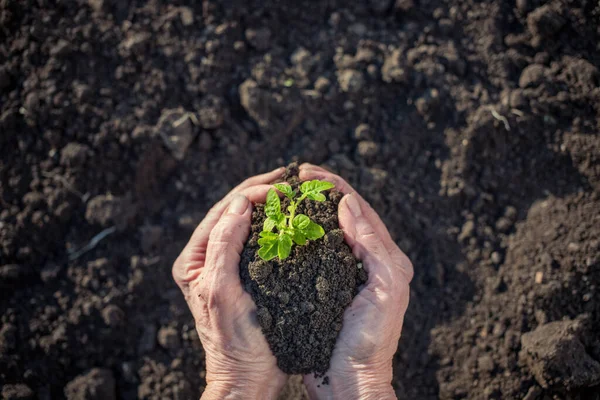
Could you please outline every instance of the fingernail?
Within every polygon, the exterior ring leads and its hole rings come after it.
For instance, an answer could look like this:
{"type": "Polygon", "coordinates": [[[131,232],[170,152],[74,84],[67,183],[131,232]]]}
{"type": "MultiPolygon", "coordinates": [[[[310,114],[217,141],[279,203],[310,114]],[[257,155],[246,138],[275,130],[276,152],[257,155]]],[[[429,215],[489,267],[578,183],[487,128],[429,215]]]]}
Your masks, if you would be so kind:
{"type": "Polygon", "coordinates": [[[351,212],[354,217],[360,217],[362,214],[361,206],[360,205],[354,194],[349,194],[346,201],[347,205],[351,212]]]}
{"type": "Polygon", "coordinates": [[[248,207],[248,201],[246,197],[242,195],[238,194],[233,199],[229,206],[228,211],[229,213],[241,215],[244,214],[248,207]]]}

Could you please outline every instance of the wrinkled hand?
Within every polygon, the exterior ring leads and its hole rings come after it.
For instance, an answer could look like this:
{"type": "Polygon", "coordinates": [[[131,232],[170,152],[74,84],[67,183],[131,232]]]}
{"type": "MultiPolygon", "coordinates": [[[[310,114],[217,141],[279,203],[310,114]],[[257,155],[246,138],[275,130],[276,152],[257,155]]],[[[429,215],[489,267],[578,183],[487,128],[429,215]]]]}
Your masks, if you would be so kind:
{"type": "Polygon", "coordinates": [[[195,320],[197,330],[206,355],[206,378],[207,384],[202,399],[242,398],[247,399],[268,399],[276,397],[288,378],[279,368],[255,317],[256,307],[251,297],[242,287],[239,275],[240,256],[250,231],[252,207],[253,202],[264,202],[271,183],[282,176],[284,167],[268,173],[248,179],[235,188],[222,200],[211,209],[193,234],[189,242],[173,265],[173,277],[183,293],[195,320]]]}
{"type": "Polygon", "coordinates": [[[403,320],[409,301],[409,284],[413,276],[413,267],[406,255],[395,244],[385,226],[377,214],[364,199],[353,190],[342,178],[314,165],[304,164],[300,167],[300,180],[320,179],[335,183],[336,189],[346,194],[339,204],[339,223],[345,234],[346,241],[351,247],[355,256],[362,261],[369,275],[368,281],[345,311],[342,329],[338,337],[332,356],[330,367],[326,374],[329,378],[329,385],[321,385],[322,378],[316,378],[312,375],[304,375],[304,381],[311,398],[360,399],[391,399],[396,397],[391,385],[392,377],[392,362],[402,330],[403,320]]]}

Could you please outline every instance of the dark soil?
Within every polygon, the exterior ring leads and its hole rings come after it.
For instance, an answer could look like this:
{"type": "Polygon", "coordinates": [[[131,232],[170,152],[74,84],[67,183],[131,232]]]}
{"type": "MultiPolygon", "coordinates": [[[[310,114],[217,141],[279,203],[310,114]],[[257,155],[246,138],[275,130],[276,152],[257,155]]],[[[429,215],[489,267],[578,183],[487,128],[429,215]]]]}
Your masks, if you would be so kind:
{"type": "MultiPolygon", "coordinates": [[[[257,242],[265,220],[264,205],[257,204],[253,213],[251,233],[244,249],[240,266],[240,275],[245,288],[252,296],[258,308],[257,317],[271,349],[277,358],[280,369],[289,374],[323,374],[329,369],[329,363],[342,323],[344,311],[367,279],[367,273],[344,240],[344,234],[338,223],[338,205],[343,195],[335,189],[324,193],[328,200],[321,202],[306,200],[299,204],[296,214],[304,214],[325,229],[325,237],[315,241],[310,241],[304,246],[294,246],[289,257],[283,261],[276,258],[265,263],[256,253],[259,247],[257,242]]],[[[297,165],[292,164],[286,171],[285,179],[298,193],[300,184],[297,165]]],[[[282,210],[286,210],[290,200],[286,198],[282,200],[282,210]]]]}
{"type": "Polygon", "coordinates": [[[110,389],[105,398],[197,399],[205,383],[204,356],[190,312],[170,276],[170,266],[207,210],[243,178],[298,160],[327,166],[348,180],[380,213],[392,236],[415,264],[410,303],[394,366],[393,384],[402,399],[599,399],[597,365],[600,361],[600,135],[600,5],[588,0],[500,0],[230,1],[0,0],[0,382],[2,397],[49,399],[90,392],[101,382],[110,389]],[[102,231],[105,236],[92,250],[76,254],[102,231]]]}

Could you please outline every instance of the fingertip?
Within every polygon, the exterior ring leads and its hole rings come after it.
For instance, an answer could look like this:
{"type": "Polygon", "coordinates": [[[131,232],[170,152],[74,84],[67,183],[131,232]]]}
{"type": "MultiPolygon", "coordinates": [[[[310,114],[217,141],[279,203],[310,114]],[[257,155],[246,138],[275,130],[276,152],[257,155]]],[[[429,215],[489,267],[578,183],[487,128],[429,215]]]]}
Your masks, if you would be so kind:
{"type": "Polygon", "coordinates": [[[227,213],[238,215],[242,215],[246,213],[250,205],[249,200],[242,194],[236,194],[233,198],[227,210],[227,213]]]}

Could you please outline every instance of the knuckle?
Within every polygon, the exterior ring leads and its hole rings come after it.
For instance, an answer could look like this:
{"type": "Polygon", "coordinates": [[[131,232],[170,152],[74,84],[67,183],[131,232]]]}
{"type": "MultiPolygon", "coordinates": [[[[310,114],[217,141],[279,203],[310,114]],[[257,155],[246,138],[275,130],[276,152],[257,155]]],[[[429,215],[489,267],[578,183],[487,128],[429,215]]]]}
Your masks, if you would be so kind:
{"type": "Polygon", "coordinates": [[[229,242],[235,235],[237,228],[238,228],[237,219],[235,216],[229,215],[224,215],[219,223],[214,230],[210,233],[210,241],[219,242],[229,242]]]}

